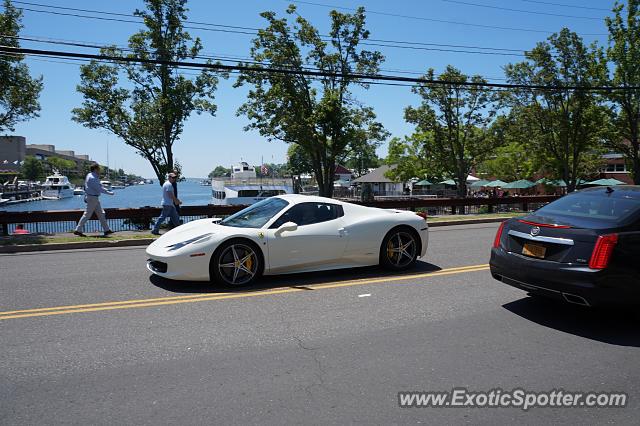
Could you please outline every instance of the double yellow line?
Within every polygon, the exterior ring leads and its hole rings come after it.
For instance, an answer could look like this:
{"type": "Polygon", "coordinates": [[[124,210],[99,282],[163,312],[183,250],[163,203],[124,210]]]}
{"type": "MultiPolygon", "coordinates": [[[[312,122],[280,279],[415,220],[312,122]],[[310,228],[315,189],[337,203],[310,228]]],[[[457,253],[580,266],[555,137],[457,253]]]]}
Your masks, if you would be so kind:
{"type": "Polygon", "coordinates": [[[157,306],[218,300],[244,298],[298,292],[308,290],[317,290],[373,284],[394,282],[456,274],[488,270],[488,264],[478,265],[444,269],[434,272],[397,276],[338,281],[315,285],[293,286],[271,290],[227,293],[203,294],[156,298],[120,301],[41,308],[17,310],[0,312],[0,320],[59,315],[77,313],[152,307],[157,306]]]}

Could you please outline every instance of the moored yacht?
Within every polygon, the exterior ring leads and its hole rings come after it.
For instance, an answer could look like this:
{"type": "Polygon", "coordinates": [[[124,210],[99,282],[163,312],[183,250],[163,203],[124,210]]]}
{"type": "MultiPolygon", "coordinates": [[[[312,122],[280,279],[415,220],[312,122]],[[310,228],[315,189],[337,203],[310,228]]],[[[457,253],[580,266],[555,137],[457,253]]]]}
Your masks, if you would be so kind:
{"type": "Polygon", "coordinates": [[[101,180],[100,183],[106,190],[111,191],[112,189],[112,185],[111,181],[107,180],[101,180]]]}
{"type": "Polygon", "coordinates": [[[293,193],[293,187],[292,183],[289,179],[275,178],[257,178],[255,168],[250,166],[247,162],[242,162],[233,166],[232,173],[230,178],[221,177],[212,179],[211,184],[212,190],[213,204],[218,205],[249,205],[272,196],[293,193]]]}
{"type": "Polygon", "coordinates": [[[53,175],[47,177],[47,178],[43,185],[41,195],[45,199],[58,199],[69,198],[74,195],[74,186],[69,181],[67,177],[58,173],[56,170],[53,175]]]}

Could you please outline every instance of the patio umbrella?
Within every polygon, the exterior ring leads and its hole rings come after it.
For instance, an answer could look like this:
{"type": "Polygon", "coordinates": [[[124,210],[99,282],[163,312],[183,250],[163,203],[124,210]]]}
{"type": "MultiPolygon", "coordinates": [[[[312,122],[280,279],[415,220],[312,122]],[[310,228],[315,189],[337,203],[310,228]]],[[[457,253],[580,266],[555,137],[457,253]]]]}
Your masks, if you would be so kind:
{"type": "Polygon", "coordinates": [[[490,182],[483,186],[490,187],[502,187],[508,184],[505,182],[500,180],[496,180],[490,182]]]}
{"type": "Polygon", "coordinates": [[[433,183],[425,179],[423,180],[422,180],[413,184],[415,186],[428,186],[433,185],[433,183]]]}
{"type": "Polygon", "coordinates": [[[536,185],[532,182],[527,180],[521,179],[523,180],[518,180],[507,184],[502,186],[503,189],[524,189],[529,188],[536,185]]]}
{"type": "Polygon", "coordinates": [[[582,183],[585,185],[612,186],[625,184],[624,183],[624,182],[611,178],[609,179],[599,179],[594,181],[582,183]]]}
{"type": "Polygon", "coordinates": [[[567,186],[566,182],[564,180],[560,179],[554,179],[556,180],[544,178],[541,178],[536,181],[535,182],[536,185],[543,184],[543,185],[556,186],[563,188],[567,186]]]}
{"type": "Polygon", "coordinates": [[[439,183],[442,184],[449,185],[453,185],[455,186],[456,184],[454,180],[450,179],[448,180],[446,180],[439,183]]]}
{"type": "Polygon", "coordinates": [[[485,186],[490,182],[486,180],[479,180],[474,182],[468,187],[473,188],[479,188],[485,186]]]}

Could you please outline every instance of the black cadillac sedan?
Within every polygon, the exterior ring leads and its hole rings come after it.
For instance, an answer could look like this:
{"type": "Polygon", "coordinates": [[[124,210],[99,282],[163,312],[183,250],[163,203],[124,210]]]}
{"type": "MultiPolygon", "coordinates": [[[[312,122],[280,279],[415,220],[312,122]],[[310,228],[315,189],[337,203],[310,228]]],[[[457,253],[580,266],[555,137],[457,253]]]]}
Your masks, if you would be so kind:
{"type": "Polygon", "coordinates": [[[491,253],[490,268],[493,277],[502,282],[534,294],[547,296],[586,306],[615,303],[640,303],[640,186],[617,186],[602,188],[592,188],[572,193],[545,206],[528,216],[510,219],[502,223],[496,235],[491,253]]]}

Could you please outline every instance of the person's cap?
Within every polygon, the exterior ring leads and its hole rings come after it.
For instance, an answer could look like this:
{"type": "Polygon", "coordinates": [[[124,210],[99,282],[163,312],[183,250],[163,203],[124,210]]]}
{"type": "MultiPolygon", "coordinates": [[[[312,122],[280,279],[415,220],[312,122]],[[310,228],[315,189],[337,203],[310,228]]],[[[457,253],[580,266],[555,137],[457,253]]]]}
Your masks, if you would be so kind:
{"type": "Polygon", "coordinates": [[[172,172],[173,173],[169,173],[168,176],[168,177],[172,177],[174,178],[178,176],[176,174],[172,172]]]}

